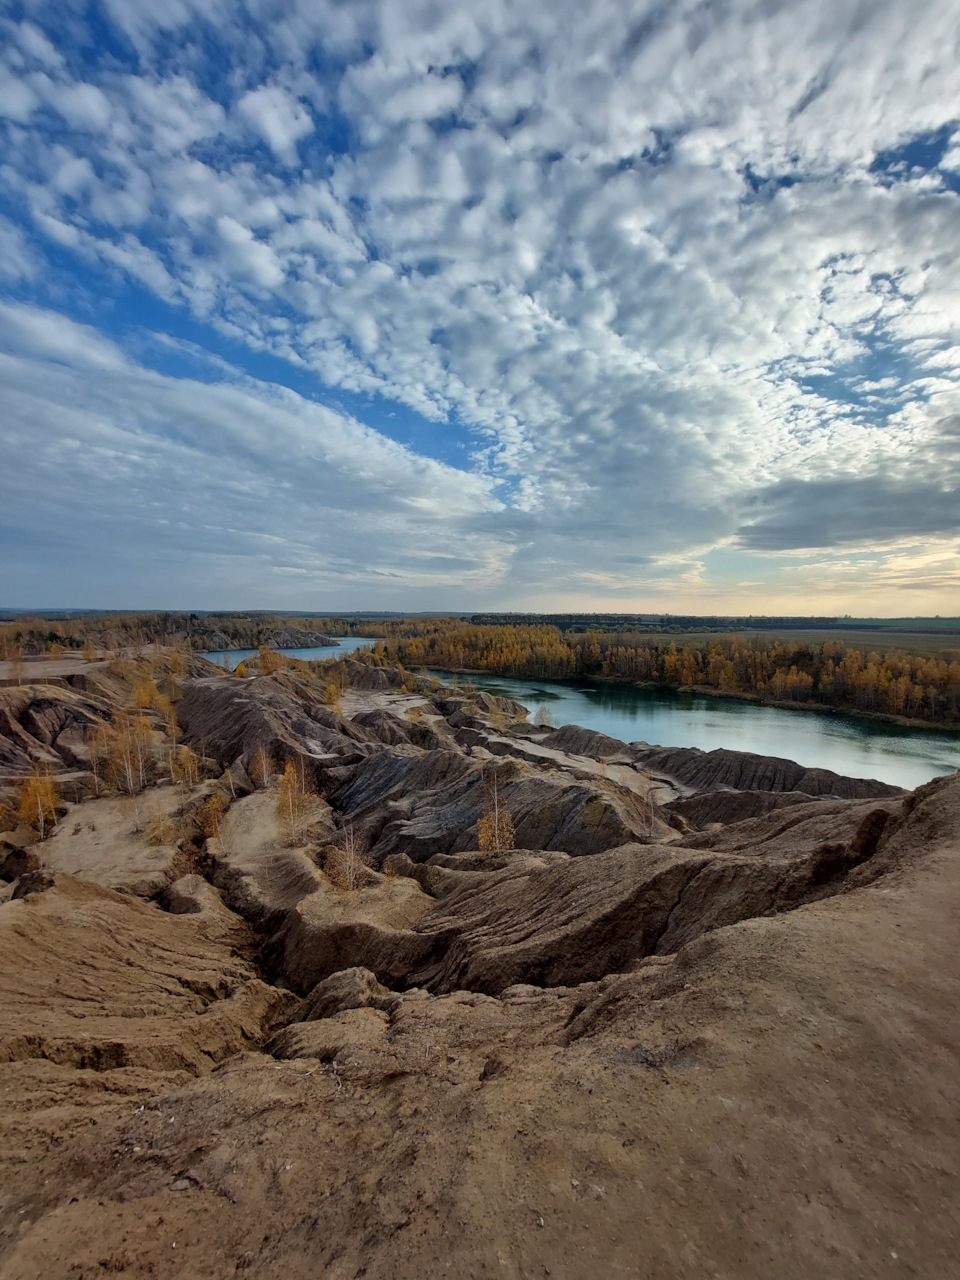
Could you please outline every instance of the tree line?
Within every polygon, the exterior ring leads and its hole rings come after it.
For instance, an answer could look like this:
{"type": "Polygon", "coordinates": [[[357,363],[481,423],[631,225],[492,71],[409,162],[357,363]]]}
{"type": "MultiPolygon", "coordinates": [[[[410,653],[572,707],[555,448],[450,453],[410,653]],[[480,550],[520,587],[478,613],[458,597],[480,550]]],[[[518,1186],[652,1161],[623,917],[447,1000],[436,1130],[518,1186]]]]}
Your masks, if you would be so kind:
{"type": "MultiPolygon", "coordinates": [[[[56,650],[82,650],[87,643],[110,653],[138,654],[152,644],[198,651],[214,648],[256,648],[279,632],[287,630],[316,632],[332,636],[354,635],[354,621],[325,617],[285,617],[269,614],[194,614],[182,612],[151,612],[145,613],[87,615],[62,619],[23,616],[0,624],[0,660],[41,655],[56,650]]],[[[356,634],[382,634],[376,628],[356,634]]]]}
{"type": "Polygon", "coordinates": [[[413,667],[465,670],[528,678],[555,679],[590,677],[758,696],[766,701],[836,707],[948,725],[960,723],[960,657],[955,650],[937,654],[914,654],[899,648],[864,651],[839,641],[797,642],[760,635],[725,635],[682,644],[637,633],[569,635],[551,626],[478,625],[438,618],[429,629],[422,620],[391,625],[384,642],[376,646],[375,657],[413,667]]]}

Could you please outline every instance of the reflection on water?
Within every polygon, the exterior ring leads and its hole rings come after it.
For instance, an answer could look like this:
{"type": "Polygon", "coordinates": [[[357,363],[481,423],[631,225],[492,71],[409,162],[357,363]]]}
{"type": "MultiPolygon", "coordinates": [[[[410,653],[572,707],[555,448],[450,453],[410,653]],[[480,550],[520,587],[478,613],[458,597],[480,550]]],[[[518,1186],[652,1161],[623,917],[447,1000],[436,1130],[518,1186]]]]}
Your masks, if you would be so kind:
{"type": "MultiPolygon", "coordinates": [[[[698,747],[706,751],[722,747],[793,759],[805,766],[827,768],[846,775],[875,778],[911,789],[940,774],[954,772],[960,765],[960,735],[902,728],[894,724],[846,716],[800,711],[794,712],[734,699],[719,699],[696,693],[584,680],[569,684],[504,678],[474,676],[475,686],[516,699],[533,711],[545,703],[556,725],[575,723],[625,741],[640,741],[667,746],[698,747]]],[[[435,672],[446,683],[453,678],[447,673],[435,672]]]]}
{"type": "MultiPolygon", "coordinates": [[[[364,637],[340,637],[336,646],[329,646],[288,649],[282,650],[283,655],[307,661],[345,655],[361,649],[372,648],[378,640],[364,637]]],[[[234,670],[240,662],[257,656],[257,649],[239,649],[235,650],[206,652],[203,656],[229,670],[234,670]]]]}

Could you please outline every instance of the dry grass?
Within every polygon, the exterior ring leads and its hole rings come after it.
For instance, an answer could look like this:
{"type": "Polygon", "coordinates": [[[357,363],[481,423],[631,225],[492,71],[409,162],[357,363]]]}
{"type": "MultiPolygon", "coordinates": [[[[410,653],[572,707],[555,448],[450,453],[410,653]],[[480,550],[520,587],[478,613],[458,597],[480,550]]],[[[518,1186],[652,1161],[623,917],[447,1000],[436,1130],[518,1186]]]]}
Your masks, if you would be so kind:
{"type": "Polygon", "coordinates": [[[178,837],[178,826],[174,819],[167,815],[159,815],[149,820],[143,832],[144,843],[155,846],[170,845],[175,843],[178,837]]]}
{"type": "Polygon", "coordinates": [[[343,830],[340,839],[325,850],[323,862],[323,872],[336,888],[348,891],[353,891],[361,887],[367,878],[371,865],[363,835],[350,827],[343,830]]]}

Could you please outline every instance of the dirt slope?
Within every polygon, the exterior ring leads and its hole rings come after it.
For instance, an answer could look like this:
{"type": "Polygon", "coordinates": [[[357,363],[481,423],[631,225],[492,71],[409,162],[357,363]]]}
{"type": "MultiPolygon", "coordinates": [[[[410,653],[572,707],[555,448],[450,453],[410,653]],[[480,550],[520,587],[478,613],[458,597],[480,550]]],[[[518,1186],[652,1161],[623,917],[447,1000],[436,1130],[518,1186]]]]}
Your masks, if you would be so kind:
{"type": "MultiPolygon", "coordinates": [[[[496,998],[466,991],[438,997],[415,991],[291,1027],[253,1052],[173,1071],[163,1062],[97,1071],[36,1057],[3,1064],[1,1258],[5,1280],[138,1276],[368,1277],[373,1280],[428,1276],[722,1278],[899,1277],[952,1280],[960,1247],[960,953],[960,778],[924,787],[887,836],[887,873],[871,886],[782,915],[745,921],[707,934],[672,956],[653,957],[634,972],[571,988],[512,987],[496,998]]],[[[192,948],[202,967],[215,949],[204,939],[186,944],[189,917],[165,917],[154,907],[84,884],[5,905],[15,915],[2,971],[29,965],[32,988],[53,1000],[58,928],[77,930],[88,898],[134,914],[130,945],[149,917],[170,933],[170,957],[192,948]],[[25,958],[16,951],[28,910],[47,930],[25,958]]],[[[184,1025],[210,1015],[189,1008],[184,1025]]]]}

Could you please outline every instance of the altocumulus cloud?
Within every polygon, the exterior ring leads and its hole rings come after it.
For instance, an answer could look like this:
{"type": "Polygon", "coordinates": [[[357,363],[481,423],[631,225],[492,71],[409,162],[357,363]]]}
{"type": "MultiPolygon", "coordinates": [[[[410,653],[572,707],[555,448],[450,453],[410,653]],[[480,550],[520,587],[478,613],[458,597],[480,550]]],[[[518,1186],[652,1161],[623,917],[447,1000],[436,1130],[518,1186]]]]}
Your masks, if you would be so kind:
{"type": "Polygon", "coordinates": [[[476,603],[688,608],[871,608],[946,611],[956,583],[960,316],[960,18],[941,0],[768,4],[507,2],[184,0],[163,7],[143,0],[66,0],[56,8],[24,0],[3,19],[0,89],[3,147],[0,243],[5,581],[11,603],[458,607],[476,603]]]}

